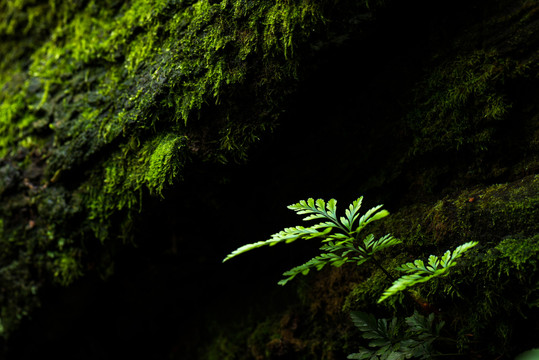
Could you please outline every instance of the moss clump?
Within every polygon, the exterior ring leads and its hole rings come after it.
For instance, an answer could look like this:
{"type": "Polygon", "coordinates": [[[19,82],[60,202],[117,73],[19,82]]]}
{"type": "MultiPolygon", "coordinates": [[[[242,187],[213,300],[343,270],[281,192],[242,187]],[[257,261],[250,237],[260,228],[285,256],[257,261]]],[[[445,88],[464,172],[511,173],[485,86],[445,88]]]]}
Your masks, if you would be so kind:
{"type": "Polygon", "coordinates": [[[503,354],[514,357],[524,348],[536,346],[536,341],[530,334],[538,330],[536,325],[539,318],[539,312],[537,308],[539,301],[539,277],[537,273],[537,259],[536,255],[539,250],[539,236],[535,235],[527,238],[517,237],[505,238],[493,247],[484,249],[469,260],[467,267],[462,269],[454,276],[453,280],[457,285],[460,298],[455,300],[455,305],[463,307],[454,324],[460,335],[459,340],[461,346],[471,351],[478,351],[475,347],[474,342],[480,342],[482,346],[487,348],[486,352],[493,354],[503,354]],[[463,334],[473,334],[473,339],[463,334]]]}
{"type": "Polygon", "coordinates": [[[435,53],[426,69],[423,79],[417,83],[413,92],[409,110],[404,120],[409,146],[399,161],[409,171],[413,171],[413,186],[418,188],[417,193],[436,193],[446,187],[468,187],[478,180],[487,183],[510,181],[537,172],[537,148],[534,144],[538,124],[536,116],[537,108],[533,99],[537,97],[539,51],[528,44],[536,42],[537,3],[527,1],[519,1],[511,4],[496,2],[500,8],[507,7],[502,13],[488,16],[484,8],[483,18],[462,31],[451,45],[435,53]],[[434,161],[440,165],[433,166],[434,161]]]}
{"type": "Polygon", "coordinates": [[[452,63],[443,65],[432,72],[421,89],[422,95],[418,95],[419,105],[414,113],[410,115],[408,120],[410,129],[416,134],[411,152],[414,156],[437,150],[459,150],[463,148],[467,148],[478,154],[487,150],[493,140],[494,133],[498,127],[497,123],[505,119],[511,107],[510,101],[502,90],[504,83],[515,77],[524,75],[527,66],[510,59],[500,57],[495,51],[487,52],[481,50],[475,52],[468,56],[456,58],[452,63]]]}
{"type": "Polygon", "coordinates": [[[497,250],[501,252],[501,257],[508,258],[511,262],[513,267],[518,271],[527,270],[536,271],[536,256],[539,251],[539,235],[535,235],[534,237],[524,239],[518,238],[507,238],[500,242],[495,248],[497,250]],[[533,268],[526,269],[527,265],[531,265],[533,268]]]}

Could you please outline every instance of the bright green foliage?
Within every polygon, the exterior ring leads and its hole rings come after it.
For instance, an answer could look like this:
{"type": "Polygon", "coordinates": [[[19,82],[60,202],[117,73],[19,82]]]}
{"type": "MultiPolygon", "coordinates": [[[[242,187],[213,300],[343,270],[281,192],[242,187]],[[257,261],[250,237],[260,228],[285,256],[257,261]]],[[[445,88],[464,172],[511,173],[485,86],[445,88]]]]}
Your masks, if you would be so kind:
{"type": "Polygon", "coordinates": [[[398,318],[388,319],[376,319],[373,315],[358,311],[350,313],[355,326],[362,332],[362,337],[368,341],[369,348],[361,347],[358,353],[350,354],[347,359],[355,359],[360,360],[364,359],[375,360],[400,360],[413,358],[422,359],[431,359],[435,353],[432,344],[439,337],[441,329],[444,325],[444,321],[436,321],[433,313],[426,317],[416,312],[411,316],[405,319],[406,328],[398,318]]]}
{"type": "Polygon", "coordinates": [[[421,260],[417,260],[404,264],[396,269],[407,273],[407,275],[402,276],[393,283],[392,286],[385,291],[378,301],[381,302],[390,296],[394,295],[414,285],[428,281],[434,277],[447,276],[450,268],[456,265],[456,260],[471,248],[477,245],[479,243],[471,241],[458,246],[452,253],[448,249],[440,259],[434,255],[430,255],[426,264],[421,260]]]}
{"type": "Polygon", "coordinates": [[[381,205],[368,210],[361,218],[359,212],[363,198],[361,196],[351,204],[345,212],[345,216],[337,217],[336,200],[331,198],[327,203],[321,199],[315,200],[311,198],[289,206],[288,208],[295,211],[299,215],[308,215],[302,220],[307,221],[320,219],[325,221],[309,227],[300,226],[287,228],[275,234],[268,240],[242,246],[228,255],[223,261],[226,261],[240,254],[266,245],[271,246],[281,243],[290,243],[299,239],[305,239],[322,238],[323,244],[320,248],[322,253],[309,261],[282,274],[287,277],[280,281],[279,285],[284,285],[299,274],[307,275],[313,267],[320,271],[325,265],[339,267],[346,263],[353,263],[360,265],[371,258],[373,254],[390,246],[400,243],[401,241],[388,234],[377,239],[371,234],[360,240],[360,231],[371,222],[381,219],[390,214],[387,210],[381,210],[381,205]]]}

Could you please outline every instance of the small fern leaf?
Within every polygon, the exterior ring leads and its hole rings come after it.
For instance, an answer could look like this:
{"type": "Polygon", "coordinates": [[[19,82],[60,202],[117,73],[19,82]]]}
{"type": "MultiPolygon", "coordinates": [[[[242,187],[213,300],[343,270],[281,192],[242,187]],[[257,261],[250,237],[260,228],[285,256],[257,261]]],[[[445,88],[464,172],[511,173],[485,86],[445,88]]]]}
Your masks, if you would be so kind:
{"type": "Polygon", "coordinates": [[[327,213],[329,217],[335,221],[337,221],[336,208],[336,206],[337,200],[333,199],[330,199],[327,204],[327,213]]]}
{"type": "Polygon", "coordinates": [[[456,264],[455,260],[463,255],[467,251],[479,243],[474,241],[462,244],[455,249],[452,254],[448,249],[440,260],[436,255],[429,255],[428,264],[426,267],[423,261],[419,259],[414,261],[413,263],[405,263],[396,269],[408,273],[395,281],[389,289],[385,290],[378,302],[378,304],[390,296],[404,290],[408,287],[430,280],[434,277],[445,276],[447,275],[450,268],[456,264]]]}
{"type": "Polygon", "coordinates": [[[448,250],[447,250],[442,257],[440,261],[440,266],[444,268],[449,267],[449,263],[451,260],[451,252],[448,250]]]}
{"type": "Polygon", "coordinates": [[[359,197],[359,198],[355,200],[352,204],[350,204],[349,208],[345,210],[346,219],[343,221],[344,218],[341,218],[341,221],[344,225],[346,221],[346,224],[345,226],[349,232],[353,232],[352,228],[354,223],[357,219],[359,217],[359,213],[358,213],[361,207],[363,197],[359,197]]]}
{"type": "Polygon", "coordinates": [[[394,295],[402,291],[411,286],[430,280],[434,275],[423,276],[423,274],[417,273],[405,275],[395,281],[390,288],[386,289],[378,301],[380,303],[389,297],[394,295]]]}
{"type": "Polygon", "coordinates": [[[336,211],[336,207],[337,201],[334,199],[330,199],[327,204],[323,199],[317,199],[316,202],[313,198],[309,198],[307,201],[303,200],[295,204],[289,205],[288,208],[297,212],[298,215],[310,214],[302,220],[307,221],[317,219],[321,219],[325,218],[331,221],[323,223],[327,226],[338,227],[345,231],[346,231],[346,228],[342,226],[339,222],[337,218],[336,211]]]}
{"type": "Polygon", "coordinates": [[[315,206],[313,197],[308,199],[309,200],[300,200],[298,203],[287,206],[290,209],[296,211],[299,215],[313,213],[318,213],[315,206]]]}
{"type": "Polygon", "coordinates": [[[383,205],[379,205],[377,206],[372,208],[365,213],[360,219],[357,228],[353,231],[356,233],[362,230],[365,226],[374,221],[379,220],[389,215],[389,212],[386,210],[381,210],[379,211],[383,205]]]}
{"type": "Polygon", "coordinates": [[[431,255],[430,255],[428,259],[428,263],[427,270],[434,272],[437,269],[440,262],[440,261],[437,256],[431,255]]]}
{"type": "Polygon", "coordinates": [[[402,241],[396,238],[389,234],[386,234],[386,235],[380,238],[372,244],[372,253],[374,253],[381,250],[386,248],[397,244],[402,243],[402,241]]]}
{"type": "Polygon", "coordinates": [[[359,311],[354,311],[350,314],[353,324],[363,333],[362,337],[369,339],[383,338],[378,332],[378,322],[376,318],[371,314],[366,313],[359,311]]]}
{"type": "Polygon", "coordinates": [[[309,273],[312,268],[316,268],[319,272],[325,265],[330,264],[337,267],[341,266],[345,263],[348,262],[348,258],[332,253],[324,253],[320,255],[315,257],[303,264],[295,267],[287,271],[282,275],[286,277],[278,282],[279,285],[284,285],[294,278],[299,274],[306,275],[309,273]]]}
{"type": "Polygon", "coordinates": [[[362,352],[358,353],[355,353],[348,355],[347,359],[360,360],[378,360],[379,358],[378,356],[374,354],[374,351],[368,349],[362,348],[358,349],[362,352]]]}
{"type": "Polygon", "coordinates": [[[316,207],[318,211],[325,213],[325,206],[326,204],[324,200],[322,199],[317,199],[316,202],[316,207]]]}
{"type": "Polygon", "coordinates": [[[328,200],[309,198],[288,206],[288,208],[294,211],[299,215],[306,215],[302,220],[311,220],[322,219],[321,223],[308,227],[299,226],[286,228],[278,233],[272,235],[270,239],[242,246],[230,253],[223,261],[226,261],[248,251],[264,246],[273,246],[280,243],[290,243],[300,239],[306,239],[320,238],[323,245],[319,249],[325,252],[309,261],[284,273],[286,278],[279,282],[282,286],[299,274],[307,274],[312,268],[321,269],[328,264],[335,267],[339,267],[349,262],[359,265],[370,259],[374,252],[389,246],[401,242],[389,235],[376,240],[372,234],[365,238],[364,243],[359,243],[359,238],[356,234],[369,223],[387,216],[388,212],[381,209],[381,205],[371,209],[361,217],[355,230],[352,229],[359,216],[359,211],[363,198],[359,196],[345,211],[345,216],[337,218],[337,201],[333,199],[328,200]],[[337,228],[334,233],[332,228],[337,228]]]}
{"type": "Polygon", "coordinates": [[[459,246],[454,250],[451,258],[454,260],[460,257],[467,251],[478,244],[478,242],[474,241],[470,242],[468,242],[463,244],[459,246]]]}
{"type": "Polygon", "coordinates": [[[363,241],[366,251],[367,250],[371,249],[372,246],[374,242],[374,235],[372,234],[368,234],[363,241]]]}
{"type": "Polygon", "coordinates": [[[264,246],[273,246],[279,243],[290,243],[301,238],[306,240],[327,235],[331,230],[331,228],[327,228],[323,231],[319,231],[317,227],[311,227],[307,228],[300,226],[295,227],[290,227],[272,235],[270,239],[242,246],[229,254],[223,261],[224,262],[245,252],[264,246]]]}
{"type": "MultiPolygon", "coordinates": [[[[303,221],[309,221],[311,220],[324,218],[326,217],[322,214],[311,214],[303,219],[303,221]]],[[[300,214],[300,212],[297,213],[300,214]]]]}
{"type": "Polygon", "coordinates": [[[399,338],[399,328],[397,318],[393,318],[390,322],[386,319],[376,319],[373,315],[358,311],[350,313],[354,325],[362,332],[361,336],[365,339],[369,340],[369,346],[379,349],[371,349],[361,348],[359,353],[349,355],[348,359],[369,359],[373,360],[386,359],[400,360],[405,359],[406,354],[400,351],[400,345],[397,341],[399,338]]]}
{"type": "Polygon", "coordinates": [[[392,235],[388,234],[376,240],[373,234],[368,234],[363,241],[363,246],[358,249],[365,254],[371,255],[379,251],[396,244],[401,243],[401,240],[394,238],[392,235]]]}

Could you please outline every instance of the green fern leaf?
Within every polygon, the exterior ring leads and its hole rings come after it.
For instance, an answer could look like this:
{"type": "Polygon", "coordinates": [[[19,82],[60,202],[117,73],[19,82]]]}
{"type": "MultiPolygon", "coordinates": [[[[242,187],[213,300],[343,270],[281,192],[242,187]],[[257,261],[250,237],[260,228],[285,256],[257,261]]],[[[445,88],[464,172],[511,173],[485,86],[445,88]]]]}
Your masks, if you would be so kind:
{"type": "Polygon", "coordinates": [[[316,202],[313,198],[309,198],[307,201],[303,200],[295,204],[289,205],[288,208],[297,212],[298,215],[310,214],[302,220],[307,221],[317,219],[321,219],[325,218],[331,221],[318,224],[321,226],[325,226],[336,227],[340,228],[346,232],[346,228],[342,226],[339,222],[337,218],[336,211],[336,207],[337,201],[334,199],[330,199],[326,205],[325,201],[322,199],[317,199],[316,202]]]}
{"type": "Polygon", "coordinates": [[[359,213],[358,212],[360,208],[362,203],[363,197],[360,197],[353,202],[345,212],[346,217],[342,217],[340,218],[341,222],[350,233],[353,231],[352,228],[354,223],[357,219],[359,217],[359,213]]]}
{"type": "Polygon", "coordinates": [[[456,260],[460,257],[467,251],[478,244],[477,242],[468,242],[459,246],[451,253],[449,250],[445,252],[441,259],[434,255],[429,256],[426,267],[422,260],[417,260],[404,264],[396,269],[400,271],[406,272],[407,274],[396,280],[394,282],[390,288],[386,289],[378,301],[378,304],[387,298],[400,292],[411,286],[428,281],[434,277],[445,276],[447,275],[450,268],[456,265],[456,260]]]}
{"type": "Polygon", "coordinates": [[[251,250],[264,246],[273,246],[279,243],[290,243],[299,239],[310,239],[325,236],[331,231],[331,228],[327,228],[323,231],[319,231],[317,226],[307,228],[300,226],[294,227],[286,228],[278,233],[272,235],[270,239],[267,240],[245,245],[235,250],[226,257],[223,261],[224,262],[236,256],[251,250]]]}
{"type": "Polygon", "coordinates": [[[410,331],[419,336],[420,339],[433,338],[439,336],[441,329],[445,323],[444,321],[435,322],[435,317],[433,312],[427,317],[424,316],[415,311],[413,315],[405,319],[410,331]]]}
{"type": "MultiPolygon", "coordinates": [[[[454,250],[450,261],[452,262],[456,259],[460,257],[467,251],[478,244],[478,242],[472,241],[473,242],[468,242],[463,244],[459,246],[454,250]]],[[[447,266],[453,266],[454,264],[455,263],[451,264],[451,263],[447,266]]]]}
{"type": "Polygon", "coordinates": [[[377,206],[372,208],[365,213],[360,219],[357,228],[353,231],[356,233],[360,232],[365,226],[372,222],[383,218],[389,215],[389,213],[387,210],[383,210],[377,211],[384,205],[379,205],[377,206]]]}
{"type": "Polygon", "coordinates": [[[372,314],[365,313],[360,311],[353,311],[350,315],[354,324],[362,333],[362,337],[366,339],[383,339],[385,338],[379,330],[379,326],[378,321],[372,314]]]}
{"type": "Polygon", "coordinates": [[[358,311],[351,313],[351,317],[354,324],[362,333],[363,338],[369,340],[369,346],[377,349],[359,348],[360,352],[348,355],[348,359],[405,359],[406,354],[399,350],[401,348],[398,322],[397,318],[393,318],[390,322],[386,319],[376,319],[373,315],[358,311]]]}
{"type": "Polygon", "coordinates": [[[404,322],[394,317],[391,321],[384,319],[377,319],[372,315],[361,312],[351,312],[352,320],[362,333],[363,338],[370,340],[368,345],[372,348],[360,347],[358,353],[350,354],[347,359],[364,359],[375,360],[388,359],[401,360],[413,358],[426,360],[431,359],[438,354],[433,350],[432,343],[439,337],[440,331],[444,324],[444,321],[437,322],[433,313],[426,317],[420,314],[416,311],[412,316],[406,318],[404,322]],[[407,324],[407,330],[402,326],[407,324]]]}
{"type": "Polygon", "coordinates": [[[329,264],[336,267],[339,267],[350,260],[345,256],[341,256],[337,254],[331,253],[324,253],[320,255],[315,257],[303,264],[293,268],[282,274],[287,277],[279,281],[278,284],[283,286],[298,275],[307,275],[312,268],[316,268],[319,272],[323,267],[329,264]]]}
{"type": "Polygon", "coordinates": [[[431,255],[430,255],[428,259],[428,263],[427,270],[431,271],[435,271],[437,269],[440,262],[440,261],[437,256],[431,255]]]}
{"type": "Polygon", "coordinates": [[[371,249],[372,247],[372,253],[377,252],[388,247],[401,243],[403,242],[389,234],[386,234],[386,235],[380,238],[372,244],[371,249]]]}
{"type": "Polygon", "coordinates": [[[357,237],[360,230],[369,223],[387,216],[389,213],[377,206],[369,210],[360,218],[359,210],[364,197],[358,197],[345,211],[345,216],[337,217],[337,203],[336,199],[330,199],[327,203],[322,199],[315,200],[310,198],[288,206],[288,208],[294,211],[299,215],[308,215],[302,220],[311,220],[322,219],[326,220],[309,227],[298,226],[287,228],[278,233],[272,235],[270,239],[242,246],[230,253],[223,261],[226,261],[238,255],[263,246],[271,246],[281,243],[290,243],[299,239],[306,239],[320,238],[323,245],[319,248],[322,252],[320,256],[315,257],[307,262],[284,273],[285,278],[279,282],[282,286],[299,274],[307,275],[313,267],[319,270],[328,264],[335,267],[339,267],[350,262],[360,265],[369,259],[375,252],[401,242],[390,235],[383,236],[376,241],[373,234],[366,237],[362,244],[357,237]],[[357,227],[352,231],[356,222],[358,223],[357,227]]]}

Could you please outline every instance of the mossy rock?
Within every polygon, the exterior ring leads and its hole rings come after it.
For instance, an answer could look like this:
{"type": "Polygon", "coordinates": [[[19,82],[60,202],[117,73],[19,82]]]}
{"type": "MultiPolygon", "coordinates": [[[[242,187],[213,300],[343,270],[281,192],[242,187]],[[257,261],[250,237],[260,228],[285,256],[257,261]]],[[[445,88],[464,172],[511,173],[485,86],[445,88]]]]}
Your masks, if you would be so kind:
{"type": "MultiPolygon", "coordinates": [[[[524,328],[534,327],[539,314],[537,307],[539,296],[539,276],[537,272],[537,253],[539,249],[539,176],[535,175],[510,183],[469,189],[448,197],[434,204],[406,208],[393,214],[377,230],[381,232],[389,232],[401,238],[405,250],[397,249],[384,263],[387,268],[394,268],[396,253],[407,259],[425,259],[431,254],[442,255],[439,249],[451,249],[467,241],[479,241],[479,246],[464,257],[447,278],[435,279],[412,289],[427,306],[427,311],[434,311],[442,318],[450,320],[454,338],[459,340],[460,351],[467,353],[484,351],[492,355],[499,354],[514,356],[524,346],[535,345],[524,328]],[[476,341],[489,349],[475,349],[476,341]]],[[[387,316],[387,306],[376,308],[371,305],[391,283],[382,274],[376,273],[357,286],[348,296],[344,310],[365,309],[387,316]]],[[[397,314],[410,312],[414,305],[401,296],[396,298],[392,304],[397,314]]]]}

